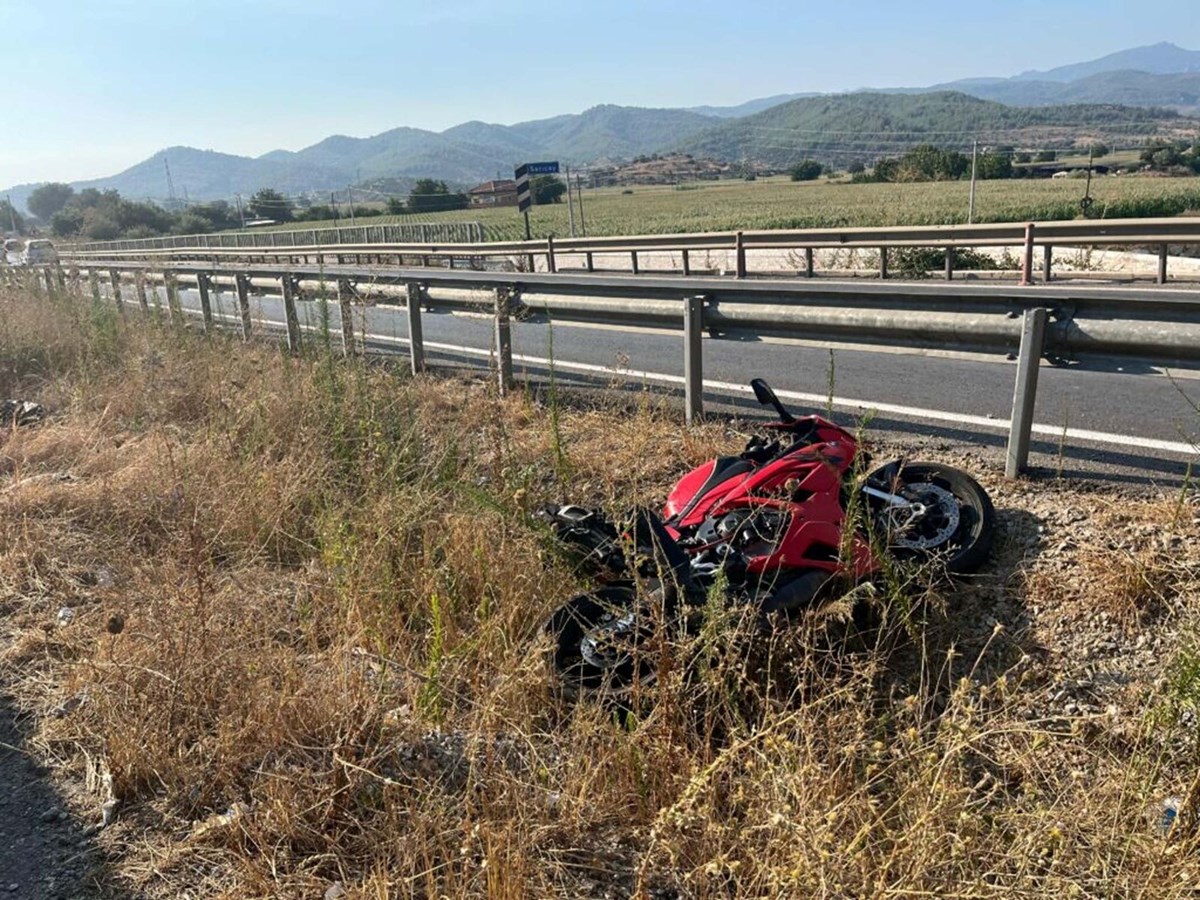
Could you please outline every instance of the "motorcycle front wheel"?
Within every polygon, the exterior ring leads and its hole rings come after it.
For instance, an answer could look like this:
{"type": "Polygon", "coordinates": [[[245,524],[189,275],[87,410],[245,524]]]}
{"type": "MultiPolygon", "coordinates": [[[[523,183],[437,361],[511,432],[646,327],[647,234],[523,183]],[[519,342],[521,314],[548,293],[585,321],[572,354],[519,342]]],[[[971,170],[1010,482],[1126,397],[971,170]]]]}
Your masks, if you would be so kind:
{"type": "Polygon", "coordinates": [[[896,556],[919,559],[942,559],[949,573],[960,574],[975,571],[988,559],[994,535],[995,512],[991,501],[983,487],[967,473],[955,468],[937,463],[907,463],[900,469],[889,489],[912,503],[921,505],[924,513],[910,517],[904,508],[886,507],[877,511],[876,521],[886,537],[890,551],[896,556]]]}

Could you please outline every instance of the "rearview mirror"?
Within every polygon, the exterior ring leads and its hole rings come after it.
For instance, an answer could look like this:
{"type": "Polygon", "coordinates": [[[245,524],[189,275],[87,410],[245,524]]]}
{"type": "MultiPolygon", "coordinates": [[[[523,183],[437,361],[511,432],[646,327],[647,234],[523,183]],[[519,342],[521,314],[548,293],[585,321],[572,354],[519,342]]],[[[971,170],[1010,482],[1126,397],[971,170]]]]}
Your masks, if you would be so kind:
{"type": "Polygon", "coordinates": [[[794,417],[788,412],[769,385],[762,378],[755,378],[750,383],[756,398],[761,405],[773,407],[777,412],[781,420],[786,423],[794,422],[794,417]]]}

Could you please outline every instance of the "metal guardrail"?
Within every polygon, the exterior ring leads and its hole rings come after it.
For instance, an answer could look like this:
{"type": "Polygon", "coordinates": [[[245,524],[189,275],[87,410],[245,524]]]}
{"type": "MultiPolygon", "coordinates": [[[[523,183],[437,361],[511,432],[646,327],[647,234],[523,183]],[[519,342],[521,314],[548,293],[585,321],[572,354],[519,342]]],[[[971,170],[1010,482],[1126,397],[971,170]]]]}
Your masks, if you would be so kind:
{"type": "Polygon", "coordinates": [[[418,243],[449,242],[476,243],[486,240],[483,223],[473,222],[412,222],[369,224],[306,229],[302,228],[270,231],[259,230],[79,243],[68,247],[70,252],[167,251],[200,247],[209,250],[249,247],[293,247],[299,245],[328,245],[414,242],[418,243]]]}
{"type": "Polygon", "coordinates": [[[1200,291],[1081,287],[811,282],[797,279],[749,279],[536,273],[420,268],[295,264],[281,258],[265,262],[241,258],[210,261],[168,259],[136,260],[123,255],[85,260],[73,268],[0,269],[3,279],[34,277],[46,290],[82,289],[85,272],[93,301],[101,303],[100,277],[105,274],[121,311],[123,286],[132,281],[141,308],[148,314],[147,281],[162,281],[172,317],[183,319],[177,292],[182,278],[196,283],[205,329],[215,327],[210,295],[219,279],[235,287],[244,338],[252,337],[249,297],[253,290],[273,289],[282,294],[289,348],[298,353],[303,342],[296,303],[332,289],[341,307],[344,345],[349,353],[355,346],[350,308],[359,291],[402,290],[408,316],[412,370],[425,368],[420,310],[433,304],[486,309],[494,316],[500,386],[507,391],[513,377],[509,319],[517,307],[552,317],[601,324],[651,324],[684,329],[685,414],[689,422],[703,414],[701,332],[783,336],[951,349],[982,348],[1016,354],[1019,361],[1008,450],[1007,473],[1015,476],[1027,463],[1039,361],[1093,353],[1105,356],[1200,361],[1200,291]]]}
{"type": "Polygon", "coordinates": [[[401,242],[388,240],[351,242],[319,242],[315,232],[273,232],[290,236],[287,244],[245,246],[217,246],[185,238],[173,238],[171,246],[126,248],[123,241],[65,249],[64,257],[82,262],[88,259],[155,258],[216,262],[282,259],[299,264],[372,260],[379,264],[403,265],[406,258],[416,259],[423,267],[456,259],[477,261],[499,257],[525,260],[532,271],[535,257],[543,261],[543,270],[553,273],[564,267],[565,256],[578,263],[575,268],[594,273],[596,257],[618,254],[629,256],[632,274],[639,274],[646,253],[679,255],[679,271],[686,276],[693,274],[694,252],[733,254],[732,276],[743,278],[748,276],[747,255],[753,252],[787,250],[803,253],[804,266],[796,274],[815,277],[814,250],[834,248],[866,248],[879,250],[879,276],[889,278],[889,249],[929,247],[943,249],[946,280],[954,279],[954,249],[968,247],[1021,247],[1021,280],[1028,285],[1034,281],[1034,248],[1043,248],[1042,281],[1052,281],[1052,248],[1153,245],[1159,252],[1157,282],[1167,282],[1169,246],[1200,246],[1200,217],[1061,221],[967,225],[722,232],[611,237],[568,238],[539,241],[476,242],[442,239],[401,242]],[[313,235],[310,243],[300,242],[297,236],[313,235]]]}

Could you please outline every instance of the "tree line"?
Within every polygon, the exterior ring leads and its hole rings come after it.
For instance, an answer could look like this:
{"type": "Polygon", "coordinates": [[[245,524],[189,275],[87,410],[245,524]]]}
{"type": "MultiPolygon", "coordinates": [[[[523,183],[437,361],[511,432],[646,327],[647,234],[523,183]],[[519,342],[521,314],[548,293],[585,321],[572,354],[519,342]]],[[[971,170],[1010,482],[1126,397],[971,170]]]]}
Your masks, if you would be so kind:
{"type": "MultiPolygon", "coordinates": [[[[152,202],[127,200],[118,191],[89,188],[78,191],[65,183],[47,183],[34,190],[25,204],[42,228],[59,238],[81,238],[98,241],[218,232],[242,227],[246,220],[268,220],[280,223],[301,221],[324,222],[353,217],[357,219],[385,215],[421,214],[466,209],[469,205],[469,195],[451,189],[444,180],[422,179],[415,182],[406,198],[390,197],[383,207],[323,204],[301,205],[270,187],[257,190],[242,208],[225,200],[194,204],[174,211],[152,202]]],[[[551,176],[540,176],[531,183],[536,203],[559,203],[567,188],[563,182],[551,176]]],[[[5,200],[0,200],[0,231],[28,232],[29,223],[5,200]]]]}

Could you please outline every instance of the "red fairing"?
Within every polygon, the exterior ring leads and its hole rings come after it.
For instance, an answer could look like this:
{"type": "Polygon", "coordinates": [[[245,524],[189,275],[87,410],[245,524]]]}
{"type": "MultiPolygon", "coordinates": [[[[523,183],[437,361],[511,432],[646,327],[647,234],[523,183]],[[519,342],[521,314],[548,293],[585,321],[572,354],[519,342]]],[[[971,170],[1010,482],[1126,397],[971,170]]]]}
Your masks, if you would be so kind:
{"type": "MultiPolygon", "coordinates": [[[[748,558],[747,573],[758,576],[782,569],[819,569],[833,572],[840,569],[842,530],[845,517],[841,492],[848,471],[852,468],[858,448],[853,435],[816,415],[805,420],[811,423],[813,443],[799,442],[783,455],[759,467],[736,459],[716,459],[692,470],[676,486],[666,501],[664,512],[667,527],[674,538],[685,540],[710,519],[719,519],[739,510],[770,508],[788,514],[787,526],[768,554],[748,558]]],[[[878,566],[866,542],[855,536],[851,554],[856,577],[870,573],[878,566]]]]}

